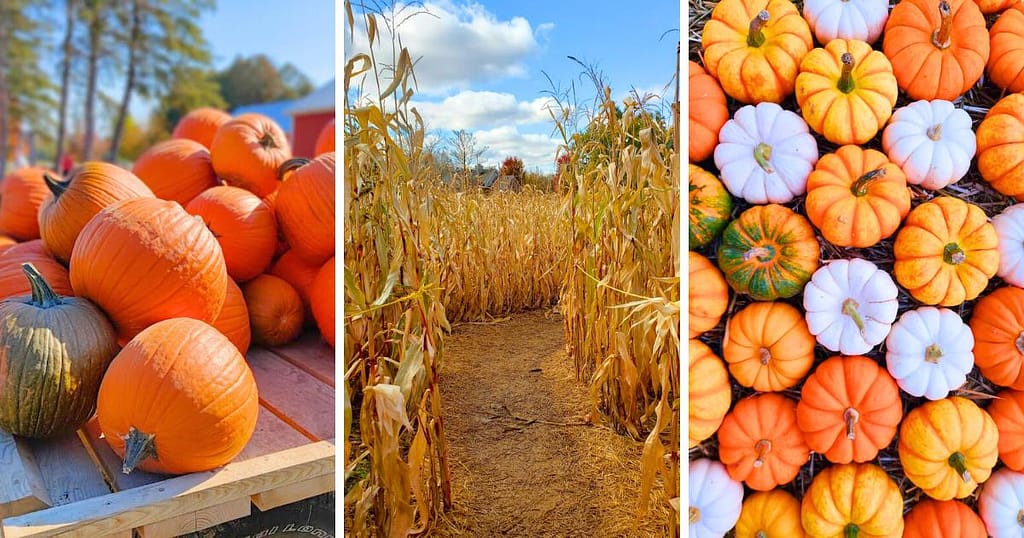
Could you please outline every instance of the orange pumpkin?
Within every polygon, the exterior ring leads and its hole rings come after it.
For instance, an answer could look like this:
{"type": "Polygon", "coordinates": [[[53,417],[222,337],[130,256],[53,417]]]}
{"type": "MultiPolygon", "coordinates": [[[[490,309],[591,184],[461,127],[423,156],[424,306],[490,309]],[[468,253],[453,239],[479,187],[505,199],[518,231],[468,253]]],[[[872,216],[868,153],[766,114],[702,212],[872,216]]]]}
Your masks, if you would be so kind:
{"type": "Polygon", "coordinates": [[[688,438],[689,448],[693,448],[710,437],[717,431],[729,409],[731,403],[732,391],[727,371],[721,359],[704,343],[696,339],[689,339],[688,344],[689,375],[688,380],[688,438]]]}
{"type": "Polygon", "coordinates": [[[312,160],[296,159],[288,162],[282,168],[282,172],[291,171],[277,193],[274,209],[283,234],[287,242],[296,253],[310,263],[321,264],[335,254],[335,153],[326,153],[312,160]]]}
{"type": "Polygon", "coordinates": [[[319,271],[309,290],[312,313],[322,336],[333,349],[335,345],[335,276],[336,264],[333,256],[319,271]]]}
{"type": "Polygon", "coordinates": [[[335,118],[332,118],[321,130],[315,143],[314,157],[327,153],[335,151],[335,127],[336,123],[335,118]]]}
{"type": "Polygon", "coordinates": [[[9,236],[0,234],[0,253],[6,250],[12,246],[19,243],[14,239],[9,236]]]}
{"type": "Polygon", "coordinates": [[[815,475],[805,492],[801,504],[801,523],[808,536],[819,536],[857,538],[900,538],[904,527],[903,515],[903,499],[899,487],[885,471],[876,465],[867,463],[831,465],[815,475]]]}
{"type": "Polygon", "coordinates": [[[1024,390],[1024,290],[1010,285],[998,289],[983,297],[975,306],[970,323],[970,327],[975,339],[975,343],[973,351],[976,364],[986,378],[995,384],[1019,390],[1024,390]]]}
{"type": "Polygon", "coordinates": [[[777,537],[796,538],[805,538],[805,534],[801,524],[800,503],[794,496],[783,490],[778,489],[770,491],[753,493],[744,499],[739,519],[735,527],[735,538],[773,538],[777,537]]]}
{"type": "Polygon", "coordinates": [[[55,174],[47,169],[34,167],[27,167],[14,171],[3,178],[0,192],[0,232],[20,241],[26,241],[40,238],[38,211],[49,192],[44,179],[44,174],[55,174]]]}
{"type": "Polygon", "coordinates": [[[1024,472],[1024,391],[1008,389],[998,393],[986,410],[994,422],[998,433],[998,448],[999,458],[1008,468],[1018,472],[1024,472]]]}
{"type": "Polygon", "coordinates": [[[307,262],[290,250],[283,253],[273,265],[269,273],[284,279],[299,293],[305,307],[307,321],[312,324],[314,320],[310,306],[309,289],[316,277],[321,267],[307,262]]]}
{"type": "Polygon", "coordinates": [[[726,94],[744,103],[753,104],[767,101],[778,103],[793,93],[798,65],[813,45],[810,27],[790,0],[722,0],[714,8],[703,29],[702,38],[705,65],[709,74],[718,79],[726,94]]]}
{"type": "Polygon", "coordinates": [[[39,239],[13,245],[0,253],[0,299],[31,294],[31,288],[22,268],[22,264],[31,263],[56,293],[62,296],[70,296],[74,294],[69,278],[68,270],[56,260],[39,239]]]}
{"type": "Polygon", "coordinates": [[[221,110],[209,107],[201,107],[188,112],[176,125],[172,133],[172,139],[190,139],[199,143],[208,149],[212,147],[213,140],[220,127],[232,119],[228,113],[221,110]]]}
{"type": "Polygon", "coordinates": [[[285,344],[295,339],[301,331],[303,322],[303,309],[301,299],[296,291],[284,280],[270,274],[262,274],[247,282],[241,286],[248,312],[253,342],[268,346],[276,346],[285,344]]]}
{"type": "Polygon", "coordinates": [[[100,212],[82,229],[71,256],[70,279],[76,295],[90,299],[110,316],[123,342],[129,340],[148,326],[165,319],[180,317],[191,317],[209,323],[217,318],[225,301],[227,275],[223,256],[215,238],[202,222],[188,214],[177,203],[153,198],[139,198],[119,202],[100,212]]]}
{"type": "Polygon", "coordinates": [[[988,15],[1001,12],[1015,5],[1015,4],[1021,0],[973,0],[979,7],[983,14],[988,15]]]}
{"type": "Polygon", "coordinates": [[[243,355],[248,351],[251,341],[251,331],[248,310],[241,290],[234,280],[228,278],[226,288],[225,302],[219,314],[211,325],[228,338],[243,355]]]}
{"type": "Polygon", "coordinates": [[[729,118],[726,97],[717,81],[705,71],[703,67],[690,59],[689,64],[689,125],[688,150],[689,160],[693,162],[703,161],[711,157],[718,142],[718,133],[729,118]]]}
{"type": "Polygon", "coordinates": [[[184,206],[191,200],[205,190],[218,184],[208,149],[197,141],[186,139],[171,139],[156,144],[140,155],[131,171],[148,186],[156,197],[167,200],[175,201],[184,206]]]}
{"type": "Polygon", "coordinates": [[[916,207],[908,216],[894,243],[894,272],[898,283],[908,290],[915,299],[927,305],[955,306],[976,298],[986,287],[990,278],[995,275],[999,264],[998,239],[994,228],[981,208],[953,197],[940,197],[916,207]]]}
{"type": "Polygon", "coordinates": [[[1018,201],[1024,201],[1024,93],[1011,93],[1001,99],[991,108],[976,130],[978,170],[984,179],[999,193],[1013,197],[1018,201]]]}
{"type": "Polygon", "coordinates": [[[263,273],[271,264],[277,243],[277,225],[273,212],[262,200],[250,192],[240,188],[227,186],[219,186],[208,189],[197,196],[185,207],[187,212],[200,217],[216,238],[221,248],[229,276],[239,282],[247,281],[263,273]]]}
{"type": "Polygon", "coordinates": [[[1024,54],[1024,5],[1016,3],[1000,15],[989,31],[990,39],[990,56],[987,63],[988,78],[998,87],[1014,92],[1019,92],[1024,89],[1024,54]]]}
{"type": "Polygon", "coordinates": [[[980,517],[962,502],[953,500],[945,501],[938,501],[928,498],[924,498],[918,502],[910,512],[905,516],[903,538],[933,538],[941,536],[955,536],[959,538],[987,538],[988,534],[984,524],[980,517]]]}
{"type": "Polygon", "coordinates": [[[716,327],[727,308],[729,299],[728,286],[724,278],[715,265],[702,255],[689,250],[689,276],[688,280],[689,296],[689,316],[688,330],[689,338],[694,338],[716,327]]]}
{"type": "Polygon", "coordinates": [[[719,457],[733,479],[743,481],[754,490],[767,491],[777,486],[791,482],[799,472],[801,466],[808,461],[810,451],[796,425],[796,403],[780,394],[771,393],[758,395],[739,401],[725,418],[718,432],[719,457]]]}
{"type": "Polygon", "coordinates": [[[252,192],[262,198],[273,192],[278,186],[277,172],[279,167],[291,157],[291,151],[286,135],[272,119],[261,114],[247,113],[234,118],[220,127],[213,141],[211,149],[212,164],[217,176],[229,185],[243,188],[252,192]]]}
{"type": "Polygon", "coordinates": [[[809,52],[800,63],[800,72],[796,80],[796,98],[804,118],[810,127],[835,144],[864,144],[873,138],[891,116],[896,102],[898,91],[896,79],[892,72],[892,66],[884,54],[874,50],[867,43],[857,40],[833,39],[823,48],[817,48],[809,52]]]}
{"type": "Polygon", "coordinates": [[[755,302],[736,313],[729,321],[723,347],[724,358],[729,365],[730,372],[739,384],[760,391],[780,391],[796,385],[810,370],[814,357],[815,338],[809,331],[803,316],[794,306],[779,302],[755,302]]]}
{"type": "Polygon", "coordinates": [[[905,175],[899,167],[889,161],[885,154],[873,149],[865,149],[848,144],[839,148],[836,152],[824,155],[818,162],[808,179],[808,194],[805,202],[806,212],[810,220],[832,244],[845,247],[869,247],[892,235],[899,227],[901,220],[909,213],[911,199],[905,175]]]}
{"type": "Polygon", "coordinates": [[[148,472],[179,474],[209,470],[228,463],[245,447],[255,430],[259,409],[256,381],[244,358],[228,339],[206,323],[188,318],[175,318],[156,323],[133,338],[111,362],[100,386],[97,407],[98,422],[106,440],[117,454],[124,458],[124,473],[138,468],[148,472]]]}
{"type": "Polygon", "coordinates": [[[974,0],[901,0],[891,11],[884,30],[883,51],[891,62],[899,86],[914,100],[956,100],[980,79],[989,56],[989,40],[985,19],[974,0]]]}

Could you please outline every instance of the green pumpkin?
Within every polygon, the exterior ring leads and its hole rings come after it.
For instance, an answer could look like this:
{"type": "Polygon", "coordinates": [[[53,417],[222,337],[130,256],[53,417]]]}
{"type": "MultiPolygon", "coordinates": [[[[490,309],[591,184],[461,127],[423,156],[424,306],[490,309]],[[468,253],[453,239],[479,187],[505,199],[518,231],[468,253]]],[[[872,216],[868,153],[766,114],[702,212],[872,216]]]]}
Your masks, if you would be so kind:
{"type": "Polygon", "coordinates": [[[101,379],[108,365],[118,351],[116,332],[107,318],[95,305],[83,298],[58,296],[31,264],[22,264],[31,285],[32,296],[11,297],[0,301],[0,390],[0,428],[14,435],[33,438],[49,438],[72,432],[86,422],[94,412],[101,379]]]}
{"type": "Polygon", "coordinates": [[[729,221],[732,208],[732,199],[724,185],[712,174],[695,165],[689,164],[689,249],[693,250],[708,245],[719,234],[729,221]]]}
{"type": "Polygon", "coordinates": [[[738,293],[748,294],[758,301],[768,301],[795,296],[800,293],[819,265],[820,246],[815,237],[814,231],[807,219],[791,210],[778,204],[755,206],[745,211],[724,230],[717,257],[718,263],[730,286],[738,293]]]}

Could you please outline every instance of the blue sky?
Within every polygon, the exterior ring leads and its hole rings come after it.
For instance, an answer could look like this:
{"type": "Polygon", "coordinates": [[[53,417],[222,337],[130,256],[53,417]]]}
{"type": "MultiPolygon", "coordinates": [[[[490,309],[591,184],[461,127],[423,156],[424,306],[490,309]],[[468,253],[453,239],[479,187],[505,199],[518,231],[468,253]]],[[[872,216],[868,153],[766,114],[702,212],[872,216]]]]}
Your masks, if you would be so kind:
{"type": "MultiPolygon", "coordinates": [[[[579,78],[583,68],[566,57],[570,55],[595,65],[604,74],[616,98],[621,100],[633,86],[642,93],[653,92],[669,99],[675,87],[669,85],[673,77],[680,22],[680,3],[676,0],[645,2],[641,10],[620,1],[547,0],[499,1],[430,0],[422,6],[435,16],[420,15],[410,18],[397,31],[415,59],[421,58],[415,70],[420,92],[413,100],[428,126],[444,133],[461,128],[473,132],[479,142],[491,148],[483,157],[484,164],[497,164],[509,154],[521,157],[528,168],[551,172],[559,139],[552,136],[554,126],[544,109],[548,98],[543,91],[553,89],[544,72],[563,90],[574,82],[582,99],[593,97],[593,84],[579,78]]],[[[358,28],[354,39],[345,35],[346,56],[366,50],[365,36],[358,28]]]]}

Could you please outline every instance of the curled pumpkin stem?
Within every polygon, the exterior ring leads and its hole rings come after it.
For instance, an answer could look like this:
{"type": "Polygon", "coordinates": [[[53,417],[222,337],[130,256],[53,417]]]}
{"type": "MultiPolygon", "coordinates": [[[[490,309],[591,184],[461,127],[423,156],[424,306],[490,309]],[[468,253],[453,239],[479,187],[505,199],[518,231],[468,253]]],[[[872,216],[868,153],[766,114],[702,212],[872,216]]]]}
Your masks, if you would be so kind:
{"type": "Polygon", "coordinates": [[[842,69],[840,77],[837,84],[837,88],[844,93],[849,93],[854,90],[855,85],[852,76],[852,72],[855,62],[854,56],[850,52],[846,52],[841,55],[842,69]]]}
{"type": "Polygon", "coordinates": [[[764,44],[766,38],[763,32],[763,28],[767,23],[770,17],[768,10],[761,10],[752,20],[749,26],[749,30],[747,38],[747,45],[751,47],[759,47],[764,44]]]}
{"type": "Polygon", "coordinates": [[[754,445],[757,452],[757,457],[753,463],[753,468],[759,468],[763,466],[765,458],[772,449],[772,441],[765,439],[761,439],[754,445]]]}
{"type": "Polygon", "coordinates": [[[943,253],[943,259],[945,263],[953,265],[958,265],[964,262],[966,257],[964,252],[957,243],[952,242],[944,246],[943,253]]]}
{"type": "Polygon", "coordinates": [[[150,458],[154,459],[158,459],[155,443],[155,435],[143,433],[138,430],[134,427],[130,427],[128,435],[122,437],[125,443],[124,450],[124,460],[122,470],[124,474],[129,474],[143,461],[150,458]]]}
{"type": "Polygon", "coordinates": [[[971,476],[966,467],[966,460],[964,455],[960,451],[952,453],[948,460],[949,465],[953,467],[957,472],[965,483],[971,482],[971,476]]]}
{"type": "Polygon", "coordinates": [[[947,49],[950,45],[950,40],[952,25],[952,12],[951,7],[947,0],[940,0],[938,7],[941,19],[939,28],[933,32],[932,42],[938,49],[947,49]]]}
{"type": "Polygon", "coordinates": [[[775,252],[773,247],[769,246],[755,246],[743,253],[743,260],[746,262],[754,258],[761,262],[769,262],[774,258],[775,252]]]}
{"type": "Polygon", "coordinates": [[[855,440],[855,428],[859,418],[859,412],[851,407],[844,410],[844,420],[846,424],[847,440],[855,440]]]}
{"type": "Polygon", "coordinates": [[[937,343],[933,343],[926,347],[925,352],[925,361],[934,364],[938,364],[940,359],[943,355],[942,349],[937,343]]]}
{"type": "Polygon", "coordinates": [[[759,351],[760,363],[763,365],[768,365],[771,359],[771,354],[769,348],[762,347],[759,351]]]}
{"type": "Polygon", "coordinates": [[[930,140],[935,141],[941,140],[942,136],[942,123],[937,124],[933,125],[927,129],[926,134],[930,140]]]}
{"type": "Polygon", "coordinates": [[[756,146],[753,152],[753,157],[757,163],[765,173],[770,174],[775,172],[774,168],[770,161],[772,154],[772,146],[762,142],[756,146]]]}
{"type": "Polygon", "coordinates": [[[863,318],[858,311],[859,304],[852,298],[846,298],[842,304],[842,314],[851,317],[862,336],[865,331],[866,326],[863,318]]]}
{"type": "Polygon", "coordinates": [[[304,166],[310,162],[310,159],[299,157],[289,159],[282,163],[278,169],[277,174],[278,180],[283,180],[286,174],[304,166]]]}
{"type": "Polygon", "coordinates": [[[44,182],[54,196],[55,199],[59,198],[67,189],[70,184],[70,181],[60,181],[45,173],[43,174],[44,182]]]}
{"type": "Polygon", "coordinates": [[[44,309],[63,304],[63,300],[52,288],[46,281],[44,277],[32,263],[21,263],[22,269],[29,282],[31,291],[31,302],[34,306],[44,309]]]}
{"type": "Polygon", "coordinates": [[[690,505],[689,510],[689,523],[695,523],[700,521],[700,512],[699,508],[690,505]]]}
{"type": "Polygon", "coordinates": [[[885,177],[886,173],[886,169],[884,167],[869,171],[859,177],[851,186],[851,193],[859,197],[867,195],[870,184],[877,179],[885,177]]]}

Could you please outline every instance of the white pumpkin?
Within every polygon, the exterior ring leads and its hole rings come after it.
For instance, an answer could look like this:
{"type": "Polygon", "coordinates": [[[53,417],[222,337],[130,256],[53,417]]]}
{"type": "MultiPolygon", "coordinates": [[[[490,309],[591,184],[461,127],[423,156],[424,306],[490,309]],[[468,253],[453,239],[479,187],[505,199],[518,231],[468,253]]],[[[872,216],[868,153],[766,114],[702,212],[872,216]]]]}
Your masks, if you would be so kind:
{"type": "Polygon", "coordinates": [[[990,476],[988,480],[983,486],[978,502],[978,511],[986,527],[988,534],[993,538],[1019,538],[1024,535],[1024,527],[1021,520],[1021,515],[1024,510],[1024,473],[1016,472],[1004,467],[990,476]]]}
{"type": "Polygon", "coordinates": [[[847,355],[863,355],[885,340],[897,316],[898,306],[897,298],[898,290],[891,276],[869,261],[857,258],[850,260],[834,260],[819,268],[805,287],[803,302],[809,329],[820,344],[831,351],[847,355]]]}
{"type": "Polygon", "coordinates": [[[1019,287],[1024,287],[1024,203],[1020,203],[1008,207],[991,219],[998,238],[999,266],[996,274],[1009,284],[1019,287]]]}
{"type": "Polygon", "coordinates": [[[881,35],[889,14],[889,0],[804,0],[803,14],[819,43],[826,44],[833,39],[855,39],[872,43],[878,39],[881,35]]]}
{"type": "Polygon", "coordinates": [[[896,110],[883,133],[882,145],[890,160],[901,167],[907,177],[907,182],[929,189],[940,189],[958,181],[966,175],[976,151],[976,137],[971,127],[972,123],[970,116],[964,110],[955,108],[951,102],[943,100],[926,101],[921,99],[896,110]]]}
{"type": "Polygon", "coordinates": [[[937,400],[946,397],[950,391],[962,385],[974,364],[973,350],[974,340],[972,332],[959,315],[949,309],[932,307],[922,307],[904,313],[894,325],[886,341],[887,352],[886,357],[887,368],[902,390],[915,397],[923,396],[931,400],[937,400]]]}
{"type": "Polygon", "coordinates": [[[811,134],[807,124],[800,115],[784,109],[776,103],[765,103],[741,107],[719,132],[719,143],[714,152],[714,159],[723,183],[732,194],[754,204],[785,203],[806,192],[807,179],[818,160],[817,142],[811,134]]]}
{"type": "Polygon", "coordinates": [[[741,483],[732,479],[723,464],[712,459],[702,458],[690,462],[688,474],[689,514],[689,538],[721,538],[734,527],[741,513],[744,490],[741,483]]]}

